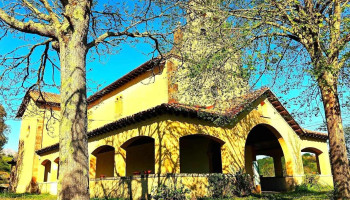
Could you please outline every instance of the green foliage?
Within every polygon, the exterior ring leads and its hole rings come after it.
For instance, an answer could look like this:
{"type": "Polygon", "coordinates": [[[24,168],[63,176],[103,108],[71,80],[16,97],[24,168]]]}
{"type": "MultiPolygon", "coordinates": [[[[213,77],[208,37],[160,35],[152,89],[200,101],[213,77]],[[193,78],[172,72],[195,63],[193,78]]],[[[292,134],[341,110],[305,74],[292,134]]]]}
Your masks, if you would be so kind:
{"type": "Polygon", "coordinates": [[[348,160],[350,161],[350,127],[346,127],[345,129],[344,127],[345,140],[347,151],[348,160]]]}
{"type": "Polygon", "coordinates": [[[208,178],[209,188],[208,187],[211,197],[214,198],[221,198],[229,196],[230,190],[230,184],[233,180],[232,181],[233,177],[232,176],[230,177],[224,174],[210,174],[208,178]]]}
{"type": "Polygon", "coordinates": [[[266,177],[273,177],[275,176],[274,169],[273,159],[272,157],[268,157],[266,158],[260,159],[256,162],[258,162],[259,169],[258,167],[259,175],[266,177]]]}
{"type": "Polygon", "coordinates": [[[18,199],[16,200],[26,199],[37,200],[35,199],[46,200],[56,200],[57,198],[58,197],[48,194],[32,194],[26,193],[22,194],[8,193],[0,193],[0,199],[18,199]]]}
{"type": "MultiPolygon", "coordinates": [[[[274,168],[273,158],[271,157],[267,157],[258,160],[259,172],[259,174],[265,177],[275,177],[274,168]]],[[[303,156],[302,154],[302,160],[303,164],[304,172],[306,175],[310,175],[312,174],[314,175],[318,173],[317,164],[315,155],[307,153],[306,152],[303,156]]],[[[282,164],[282,167],[284,171],[284,174],[286,174],[285,171],[285,163],[284,158],[283,156],[281,160],[282,164]]]]}
{"type": "Polygon", "coordinates": [[[168,186],[164,184],[161,184],[152,191],[152,196],[151,194],[152,199],[167,200],[181,200],[186,199],[186,195],[190,193],[190,190],[186,188],[182,185],[181,186],[177,188],[176,186],[168,186]]]}
{"type": "Polygon", "coordinates": [[[13,158],[14,157],[6,156],[0,156],[0,171],[9,172],[10,172],[10,166],[7,162],[12,160],[13,158]]]}
{"type": "Polygon", "coordinates": [[[303,165],[304,169],[304,173],[307,175],[312,174],[318,174],[317,163],[316,156],[312,154],[307,153],[303,155],[302,156],[303,165]]]}
{"type": "Polygon", "coordinates": [[[7,162],[12,160],[14,158],[10,156],[6,156],[2,155],[1,157],[0,155],[0,184],[4,184],[8,183],[8,180],[10,176],[10,170],[11,172],[10,166],[7,162]]]}
{"type": "Polygon", "coordinates": [[[312,190],[316,187],[319,187],[319,177],[314,175],[306,175],[304,179],[304,182],[300,185],[296,186],[295,191],[299,192],[303,192],[314,191],[312,190]]]}
{"type": "Polygon", "coordinates": [[[218,198],[227,198],[235,196],[240,197],[242,197],[247,196],[251,194],[253,189],[254,188],[252,179],[249,174],[244,173],[243,170],[239,170],[238,172],[233,175],[227,174],[211,174],[208,178],[209,187],[208,189],[211,195],[211,198],[217,199],[218,198]]]}
{"type": "Polygon", "coordinates": [[[233,185],[233,194],[236,196],[240,197],[247,196],[251,194],[254,187],[252,178],[251,178],[249,174],[243,172],[243,170],[239,170],[234,176],[235,177],[235,181],[233,185]]]}
{"type": "Polygon", "coordinates": [[[3,106],[1,104],[0,107],[0,151],[2,148],[6,143],[7,142],[6,131],[8,128],[6,124],[5,123],[5,118],[7,115],[7,114],[3,106]]]}

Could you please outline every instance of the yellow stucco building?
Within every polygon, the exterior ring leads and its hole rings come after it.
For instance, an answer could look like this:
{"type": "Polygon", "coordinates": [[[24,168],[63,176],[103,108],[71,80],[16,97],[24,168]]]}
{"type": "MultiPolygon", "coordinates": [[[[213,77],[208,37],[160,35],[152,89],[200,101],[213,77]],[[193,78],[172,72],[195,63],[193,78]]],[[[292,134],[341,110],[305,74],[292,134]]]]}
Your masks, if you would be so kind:
{"type": "MultiPolygon", "coordinates": [[[[322,184],[332,185],[332,180],[327,141],[328,135],[302,129],[270,90],[266,88],[246,93],[230,101],[226,101],[228,106],[223,110],[217,109],[213,106],[192,106],[181,103],[173,98],[178,91],[178,86],[170,81],[173,72],[180,61],[175,57],[170,57],[164,60],[152,59],[88,98],[88,147],[90,163],[90,196],[113,196],[139,199],[149,195],[156,186],[162,183],[169,184],[181,184],[190,189],[192,196],[207,196],[208,175],[212,173],[232,174],[242,169],[254,176],[253,163],[258,155],[273,156],[275,173],[275,177],[260,177],[261,190],[287,190],[302,182],[304,178],[302,152],[316,153],[319,179],[322,184]]],[[[48,93],[40,94],[36,91],[28,91],[18,111],[17,115],[22,121],[17,162],[12,180],[12,187],[18,193],[34,191],[38,189],[43,193],[57,194],[57,178],[59,174],[59,164],[58,123],[60,106],[59,95],[48,93]]]]}

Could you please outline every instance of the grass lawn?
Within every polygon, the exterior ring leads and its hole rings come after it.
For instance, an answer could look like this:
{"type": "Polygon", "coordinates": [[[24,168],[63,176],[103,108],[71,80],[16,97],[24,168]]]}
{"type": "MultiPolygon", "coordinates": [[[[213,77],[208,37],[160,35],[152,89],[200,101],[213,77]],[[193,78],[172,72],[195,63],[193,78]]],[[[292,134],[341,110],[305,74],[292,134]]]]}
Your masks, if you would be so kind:
{"type": "MultiPolygon", "coordinates": [[[[261,195],[256,195],[247,197],[239,198],[233,198],[230,200],[255,200],[259,199],[264,200],[306,200],[304,199],[311,200],[315,200],[330,199],[330,196],[331,192],[324,192],[306,191],[304,192],[297,192],[275,193],[265,193],[261,195]]],[[[37,194],[18,194],[4,193],[0,193],[0,200],[8,199],[27,200],[31,200],[29,199],[36,200],[55,200],[56,196],[45,194],[35,195],[37,194]]],[[[205,200],[209,200],[209,198],[205,198],[205,200]]],[[[95,200],[100,200],[98,199],[92,199],[95,200]]]]}
{"type": "Polygon", "coordinates": [[[57,198],[57,197],[52,195],[46,194],[39,194],[41,195],[35,194],[22,194],[4,193],[0,193],[0,199],[3,200],[8,199],[12,199],[23,200],[21,199],[30,200],[56,200],[57,198]]]}
{"type": "Polygon", "coordinates": [[[254,200],[256,199],[273,200],[315,200],[330,199],[331,192],[324,192],[326,191],[320,192],[314,192],[306,191],[304,192],[289,192],[283,193],[265,194],[267,193],[257,196],[253,196],[242,198],[233,198],[239,200],[254,200]]]}

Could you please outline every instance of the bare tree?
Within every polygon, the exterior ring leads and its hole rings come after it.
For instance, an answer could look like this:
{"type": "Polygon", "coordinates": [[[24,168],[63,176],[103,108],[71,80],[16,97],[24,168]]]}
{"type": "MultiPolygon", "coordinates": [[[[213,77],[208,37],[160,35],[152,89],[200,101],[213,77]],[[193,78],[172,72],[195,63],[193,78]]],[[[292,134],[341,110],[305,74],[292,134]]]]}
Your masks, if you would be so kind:
{"type": "Polygon", "coordinates": [[[174,18],[176,16],[174,11],[178,5],[177,1],[150,0],[138,2],[126,1],[122,2],[108,1],[104,2],[88,0],[15,0],[0,3],[0,26],[3,32],[2,38],[9,34],[26,37],[31,34],[31,39],[38,40],[37,44],[31,45],[27,54],[19,56],[14,52],[24,47],[19,47],[5,55],[1,56],[1,63],[4,67],[0,75],[0,80],[14,81],[11,73],[17,72],[16,76],[21,75],[19,79],[21,84],[17,87],[28,88],[36,88],[40,90],[45,83],[44,76],[48,62],[52,68],[51,72],[60,71],[60,96],[61,100],[60,107],[61,111],[60,120],[59,140],[60,174],[58,184],[58,199],[89,199],[88,155],[87,126],[86,77],[86,56],[90,49],[96,54],[112,53],[114,48],[118,50],[118,45],[133,38],[146,39],[152,43],[154,48],[154,55],[162,55],[160,43],[167,40],[168,35],[171,31],[171,24],[161,26],[162,18],[170,16],[174,18]],[[35,50],[42,51],[38,63],[32,63],[32,55],[35,50]],[[59,66],[52,57],[52,49],[58,52],[59,66]],[[35,78],[34,84],[28,85],[29,78],[35,78]]]}

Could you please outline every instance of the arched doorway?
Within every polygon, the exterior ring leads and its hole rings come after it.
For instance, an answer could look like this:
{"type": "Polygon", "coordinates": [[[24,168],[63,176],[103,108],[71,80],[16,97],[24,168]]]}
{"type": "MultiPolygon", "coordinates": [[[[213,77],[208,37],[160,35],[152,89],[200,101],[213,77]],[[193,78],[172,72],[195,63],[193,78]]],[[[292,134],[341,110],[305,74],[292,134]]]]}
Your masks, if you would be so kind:
{"type": "Polygon", "coordinates": [[[247,173],[254,177],[255,184],[261,186],[261,190],[266,191],[282,191],[287,190],[287,185],[284,177],[285,171],[285,167],[282,162],[284,154],[279,141],[281,137],[279,133],[272,127],[268,125],[264,124],[259,124],[252,129],[249,133],[246,141],[245,148],[245,168],[247,173]],[[268,165],[275,171],[268,173],[272,175],[269,177],[264,177],[260,172],[264,170],[258,167],[267,167],[268,165]],[[272,162],[265,165],[267,166],[259,166],[257,160],[258,157],[267,158],[273,158],[271,159],[267,159],[266,162],[272,162]],[[272,167],[270,165],[274,165],[272,167]]]}
{"type": "Polygon", "coordinates": [[[222,173],[221,146],[225,143],[222,141],[214,137],[206,135],[197,134],[195,135],[191,135],[185,136],[180,138],[180,173],[222,173]]]}
{"type": "Polygon", "coordinates": [[[322,153],[323,152],[318,149],[310,147],[309,147],[301,150],[302,154],[302,159],[303,163],[304,173],[306,175],[317,175],[321,174],[320,162],[319,157],[322,153]]]}
{"type": "Polygon", "coordinates": [[[121,147],[126,151],[126,176],[128,176],[147,173],[148,174],[153,174],[155,169],[155,149],[154,151],[155,142],[153,138],[146,136],[140,136],[133,138],[124,143],[121,147]]]}
{"type": "Polygon", "coordinates": [[[115,148],[111,146],[107,145],[104,145],[97,148],[91,153],[90,166],[91,170],[89,170],[94,172],[91,174],[95,176],[92,176],[96,178],[113,177],[114,175],[114,162],[115,148]]]}

